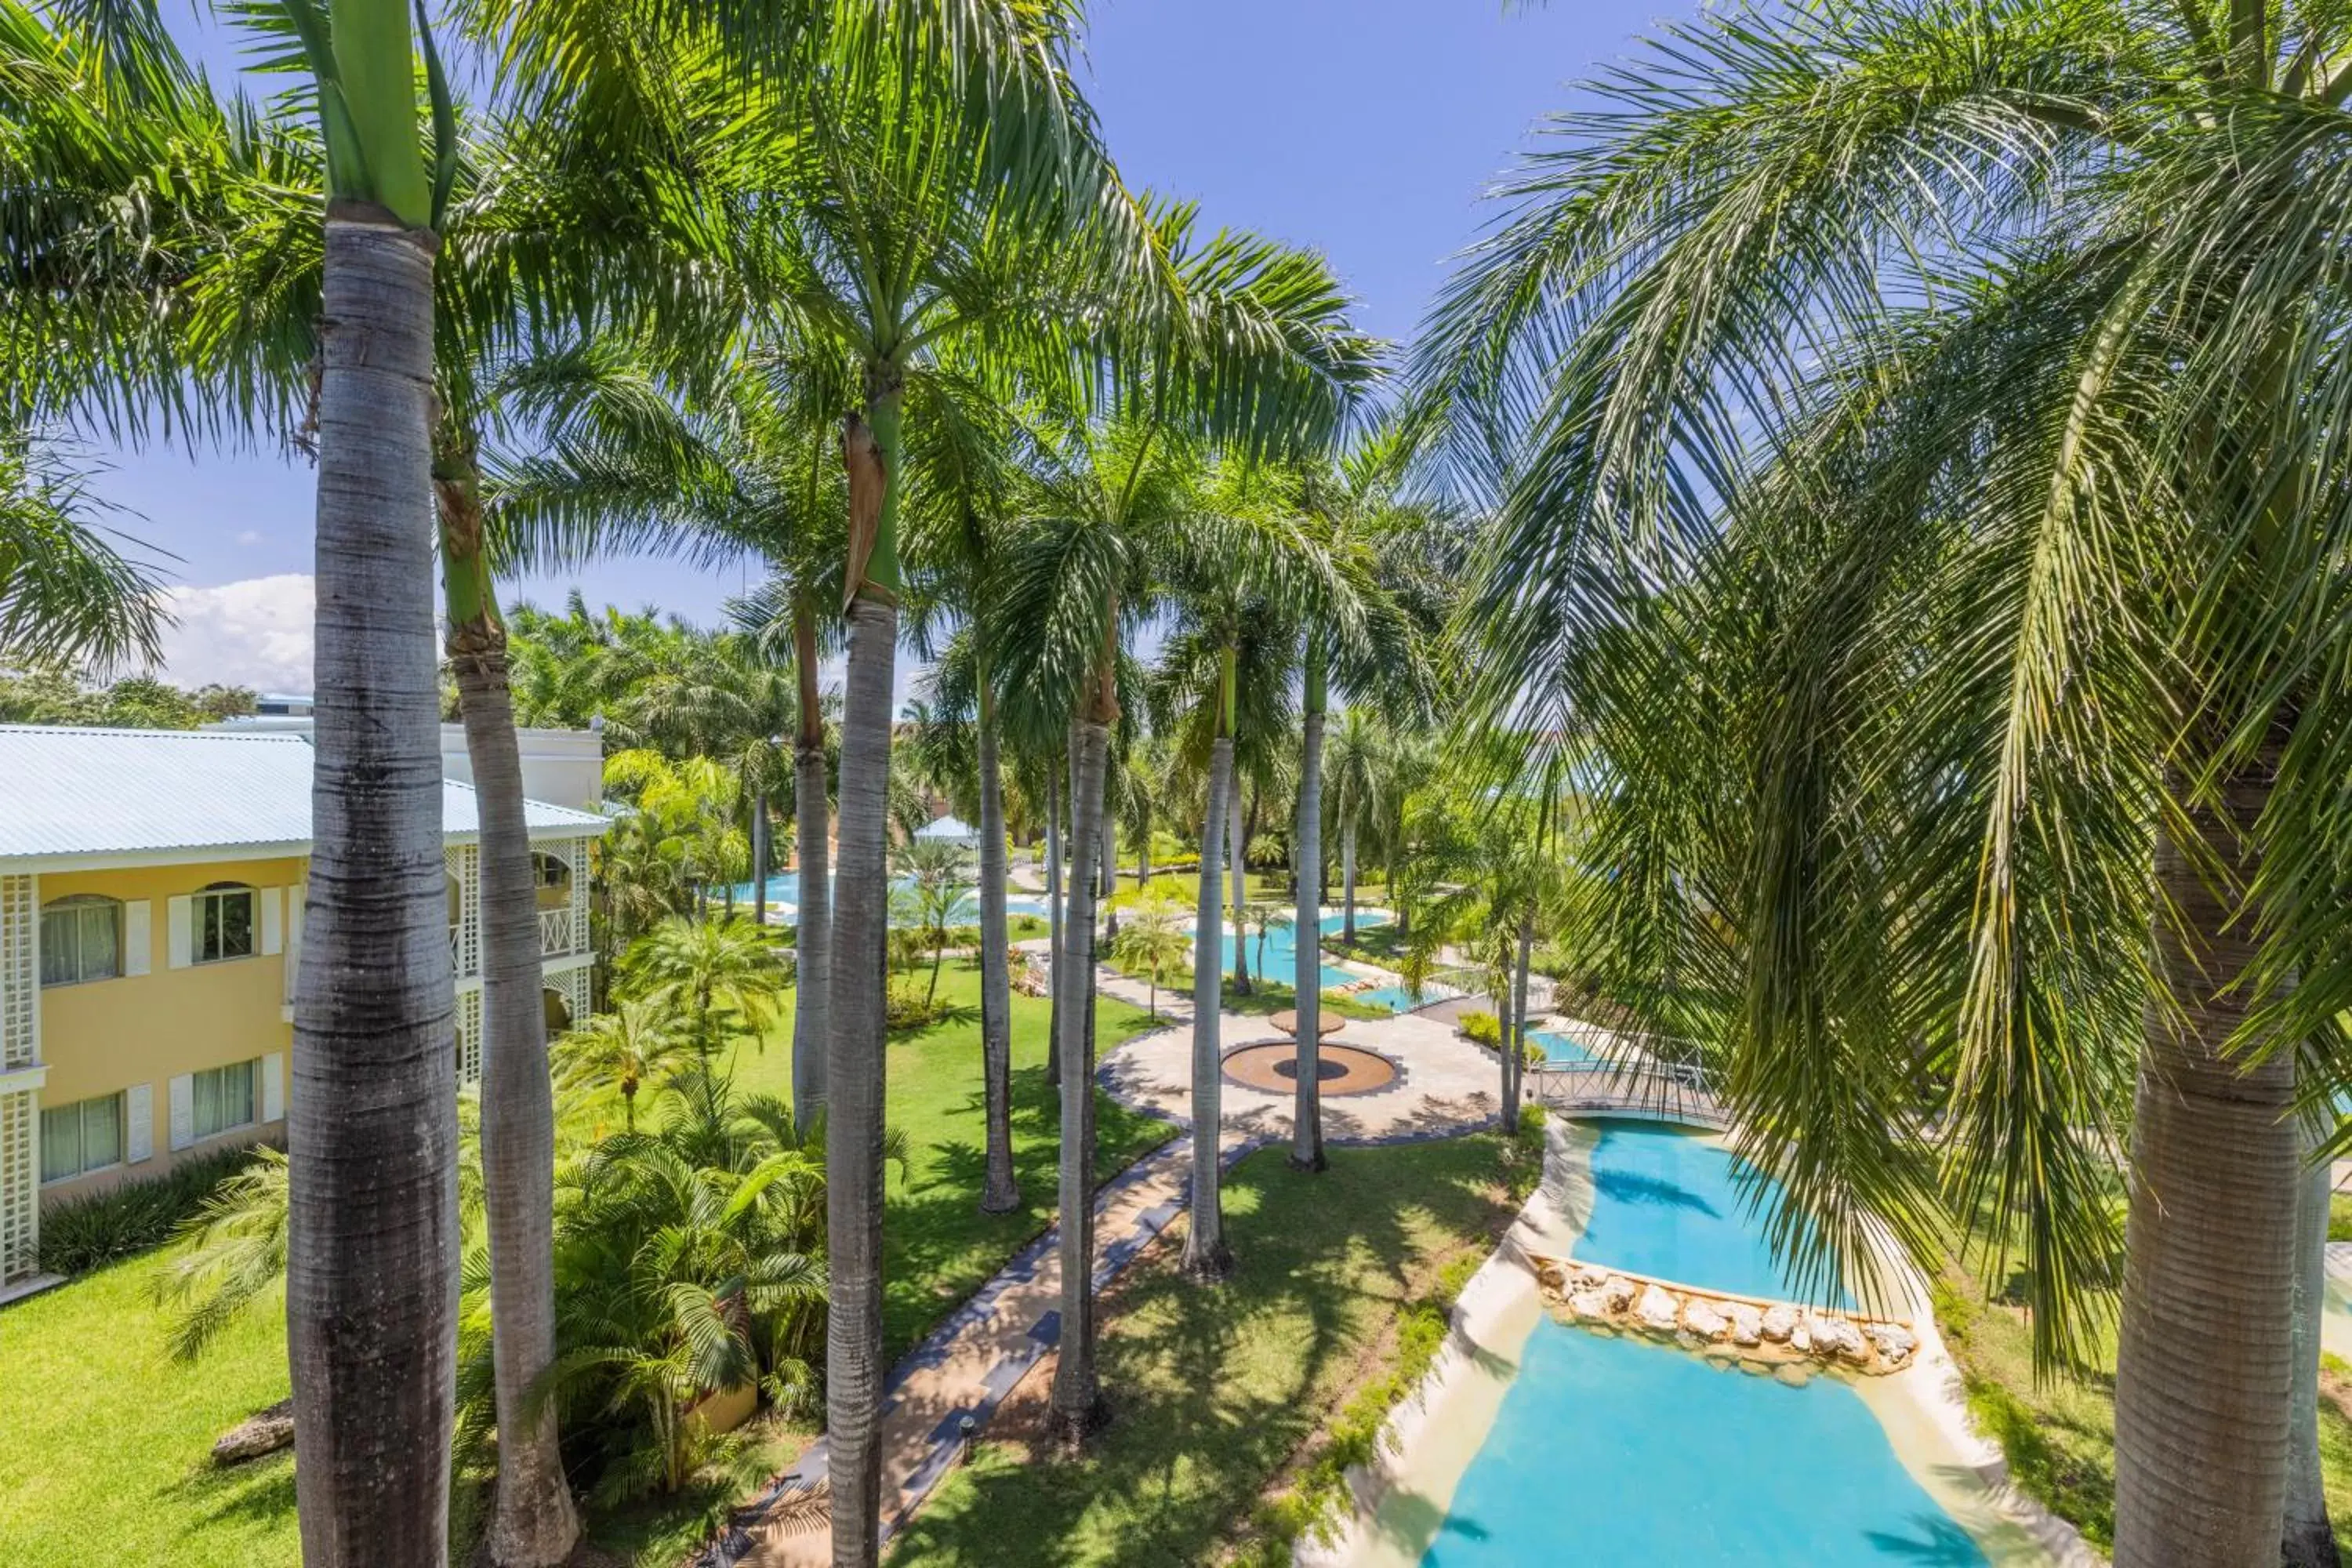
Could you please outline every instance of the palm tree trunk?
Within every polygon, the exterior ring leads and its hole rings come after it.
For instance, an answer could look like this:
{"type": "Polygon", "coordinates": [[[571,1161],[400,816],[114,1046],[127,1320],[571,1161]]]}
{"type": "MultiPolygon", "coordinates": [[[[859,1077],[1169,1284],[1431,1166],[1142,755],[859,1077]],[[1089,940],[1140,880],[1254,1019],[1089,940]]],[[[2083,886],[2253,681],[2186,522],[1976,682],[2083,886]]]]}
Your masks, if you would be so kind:
{"type": "Polygon", "coordinates": [[[535,870],[528,827],[503,628],[483,552],[483,521],[472,438],[456,436],[437,457],[435,476],[441,521],[448,650],[466,734],[478,808],[484,1052],[480,1102],[480,1145],[490,1274],[498,1476],[485,1547],[497,1568],[551,1568],[568,1558],[580,1535],[580,1521],[564,1476],[554,1402],[541,1400],[532,1414],[531,1388],[556,1357],[552,1237],[554,1114],[548,1061],[535,870]]]}
{"type": "Polygon", "coordinates": [[[1233,1262],[1222,1226],[1220,1142],[1221,1128],[1221,943],[1223,874],[1217,863],[1226,841],[1226,820],[1233,770],[1233,742],[1222,733],[1213,744],[1197,903],[1194,972],[1190,1224],[1181,1268],[1188,1277],[1209,1283],[1229,1277],[1233,1262]]]}
{"type": "Polygon", "coordinates": [[[1244,996],[1253,993],[1245,950],[1245,849],[1243,821],[1238,801],[1239,778],[1230,776],[1226,810],[1232,915],[1234,931],[1234,994],[1244,996]]]}
{"type": "Polygon", "coordinates": [[[881,1244],[886,1082],[885,1050],[888,805],[897,622],[894,488],[900,451],[899,391],[894,373],[877,365],[867,372],[866,402],[871,428],[854,417],[845,425],[843,448],[850,491],[850,609],[839,788],[837,898],[832,936],[832,1013],[826,1067],[826,1151],[828,1231],[827,1420],[833,1559],[835,1568],[876,1568],[880,1543],[881,1244]]]}
{"type": "Polygon", "coordinates": [[[438,1568],[447,1556],[448,1447],[454,1420],[458,1264],[453,977],[446,928],[428,418],[434,360],[433,237],[373,209],[337,204],[326,222],[317,508],[313,842],[296,1002],[289,1154],[288,1350],[300,1461],[295,1481],[303,1559],[314,1567],[438,1568]]]}
{"type": "Polygon", "coordinates": [[[768,838],[767,795],[762,791],[753,794],[751,835],[752,900],[752,922],[756,928],[765,926],[766,889],[769,878],[770,848],[768,838]]]}
{"type": "Polygon", "coordinates": [[[1504,1037],[1507,1049],[1502,1130],[1507,1134],[1518,1125],[1527,1026],[1527,1013],[1532,944],[1532,916],[1523,911],[1518,923],[1516,963],[1508,1027],[1504,1037]]]}
{"type": "Polygon", "coordinates": [[[1105,776],[1106,806],[1103,812],[1100,880],[1099,894],[1107,900],[1116,893],[1116,823],[1108,805],[1108,770],[1107,766],[1105,776]]]}
{"type": "Polygon", "coordinates": [[[1324,717],[1322,699],[1323,680],[1318,657],[1310,654],[1294,850],[1297,1047],[1297,1075],[1294,1101],[1294,1134],[1290,1163],[1294,1169],[1315,1172],[1326,1169],[1319,1107],[1319,1054],[1321,837],[1320,831],[1324,717]]]}
{"type": "Polygon", "coordinates": [[[797,843],[796,986],[792,1074],[795,1129],[806,1135],[826,1099],[832,986],[832,929],[828,795],[816,642],[816,607],[806,591],[795,595],[793,627],[799,718],[795,746],[795,835],[797,843]]]}
{"type": "Polygon", "coordinates": [[[977,738],[980,804],[979,893],[982,974],[982,1010],[985,1118],[985,1178],[980,1207],[986,1213],[1005,1213],[1019,1205],[1010,1131],[1010,993],[1006,899],[1005,837],[997,735],[992,700],[984,659],[981,668],[977,738]]]}
{"type": "Polygon", "coordinates": [[[1045,780],[1046,851],[1046,874],[1050,934],[1048,1047],[1047,1072],[1049,1079],[1058,1082],[1059,1075],[1066,917],[1062,868],[1062,823],[1057,764],[1048,763],[1045,780]]]}
{"type": "Polygon", "coordinates": [[[1352,813],[1344,814],[1341,827],[1341,847],[1344,912],[1343,942],[1352,948],[1357,941],[1356,901],[1356,826],[1352,813]]]}
{"type": "Polygon", "coordinates": [[[1061,1129],[1058,1173],[1058,1257],[1061,1278],[1061,1321],[1049,1420],[1055,1438],[1067,1448],[1083,1446],[1107,1417],[1096,1365],[1092,1189],[1092,1082],[1087,1046],[1087,980],[1091,970],[1094,921],[1094,867],[1108,724],[1091,719],[1079,726],[1074,754],[1073,848],[1067,915],[1054,970],[1058,1006],[1061,1129]]]}
{"type": "Polygon", "coordinates": [[[2286,1568],[2336,1568],[2340,1558],[2326,1504],[2318,1425],[2318,1388],[2326,1284],[2326,1256],[2332,1188],[2331,1161],[2315,1157],[2323,1141],[2318,1130],[2298,1118],[2305,1163],[2299,1182],[2296,1215],[2294,1355],[2288,1478],[2284,1509],[2283,1561],[2286,1568]]]}
{"type": "MultiPolygon", "coordinates": [[[[2224,1048],[2244,1019],[2248,999],[2237,986],[2259,940],[2239,894],[2209,886],[2198,861],[2225,868],[2242,889],[2256,869],[2245,838],[2271,793],[2275,755],[2266,755],[2222,783],[2221,803],[2185,807],[2198,847],[2187,849],[2160,818],[2155,866],[2160,898],[2175,913],[2157,919],[2153,955],[2169,1003],[2150,1005],[2139,1068],[2116,1393],[2116,1568],[2239,1568],[2278,1560],[2288,1464],[2300,1134],[2291,1115],[2295,1052],[2280,1048],[2254,1066],[2224,1048]]],[[[2189,798],[2182,779],[2167,780],[2175,800],[2189,798]]]]}

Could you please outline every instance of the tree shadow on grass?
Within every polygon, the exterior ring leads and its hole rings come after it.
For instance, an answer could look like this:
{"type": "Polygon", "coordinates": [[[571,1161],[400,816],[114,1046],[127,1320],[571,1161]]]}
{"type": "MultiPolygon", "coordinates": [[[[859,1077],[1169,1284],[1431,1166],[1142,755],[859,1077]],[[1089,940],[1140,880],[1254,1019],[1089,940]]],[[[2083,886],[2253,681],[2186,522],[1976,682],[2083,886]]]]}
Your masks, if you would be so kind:
{"type": "Polygon", "coordinates": [[[182,1497],[190,1514],[206,1524],[218,1525],[237,1521],[248,1526],[271,1525],[292,1516],[296,1509],[294,1469],[291,1453],[280,1453],[222,1470],[207,1466],[193,1470],[167,1489],[182,1497]]]}
{"type": "Polygon", "coordinates": [[[1001,1447],[952,1476],[904,1534],[892,1561],[903,1564],[1192,1563],[1219,1555],[1248,1524],[1259,1498],[1364,1373],[1386,1363],[1398,1308],[1428,1288],[1441,1256],[1486,1241],[1499,1228],[1491,1144],[1467,1142],[1333,1152],[1332,1170],[1319,1176],[1289,1171],[1279,1149],[1243,1161],[1225,1179],[1227,1225],[1238,1267],[1221,1287],[1197,1287],[1176,1273],[1181,1219],[1141,1267],[1111,1291],[1100,1348],[1103,1382],[1115,1419],[1083,1459],[1016,1462],[1001,1447]]]}

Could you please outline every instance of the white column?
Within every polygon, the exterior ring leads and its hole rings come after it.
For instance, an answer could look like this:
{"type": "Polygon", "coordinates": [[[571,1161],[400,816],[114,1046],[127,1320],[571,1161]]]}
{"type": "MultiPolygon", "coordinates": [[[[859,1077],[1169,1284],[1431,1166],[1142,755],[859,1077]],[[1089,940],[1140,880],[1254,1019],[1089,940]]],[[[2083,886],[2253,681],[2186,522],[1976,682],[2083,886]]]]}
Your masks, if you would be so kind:
{"type": "Polygon", "coordinates": [[[0,1095],[0,1283],[31,1275],[38,1265],[38,1087],[39,1050],[38,889],[36,876],[0,877],[0,1079],[16,1073],[32,1075],[0,1095]]]}

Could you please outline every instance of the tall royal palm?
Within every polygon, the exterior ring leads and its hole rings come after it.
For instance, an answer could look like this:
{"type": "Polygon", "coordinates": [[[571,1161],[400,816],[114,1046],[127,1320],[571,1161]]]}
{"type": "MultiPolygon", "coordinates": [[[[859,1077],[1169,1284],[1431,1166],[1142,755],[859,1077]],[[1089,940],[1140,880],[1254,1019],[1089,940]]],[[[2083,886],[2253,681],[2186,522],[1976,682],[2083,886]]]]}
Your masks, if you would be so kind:
{"type": "Polygon", "coordinates": [[[1475,254],[1431,321],[1423,391],[1453,412],[1459,472],[1504,498],[1478,599],[1493,711],[1590,751],[1613,784],[1598,837],[1613,873],[1587,936],[1661,1007],[1720,1027],[1748,1149],[1790,1194],[1776,1234],[1815,1265],[1856,1255],[1864,1214],[1882,1215],[1923,1252],[1939,1194],[2022,1247],[2044,1358],[2086,1355],[2085,1317],[2117,1275],[2107,1152],[2130,1131],[2116,1376],[2116,1563],[2194,1568],[2333,1555],[2315,1499],[2286,1500],[2290,1452],[2315,1440],[2294,1403],[2298,1049],[2317,1080],[2346,1076],[2337,1020],[2348,994],[2341,855],[2345,500],[2344,226],[2352,210],[2346,18],[2330,4],[1904,4],[1710,16],[1597,86],[1608,108],[1564,121],[1507,191],[1511,211],[1475,254]],[[1926,1124],[1944,1127],[1941,1195],[1900,1141],[1926,1124]]]}
{"type": "Polygon", "coordinates": [[[1184,475],[1194,439],[1228,440],[1239,455],[1307,448],[1327,438],[1373,370],[1373,346],[1347,325],[1344,297],[1320,258],[1235,233],[1196,239],[1190,209],[1170,208],[1152,220],[1154,248],[1170,265],[1129,301],[1115,354],[1120,384],[1134,388],[1131,414],[1073,441],[1071,452],[1042,466],[1036,495],[1007,567],[1004,625],[1023,634],[1003,659],[1009,709],[1017,693],[1033,731],[1061,721],[1075,727],[1070,898],[1055,964],[1063,1134],[1059,1176],[1062,1329],[1050,1420],[1065,1443],[1083,1442],[1104,1408],[1093,1352],[1090,1005],[1082,1008],[1093,973],[1095,851],[1099,842],[1104,758],[1118,717],[1122,627],[1146,612],[1160,573],[1172,556],[1188,559],[1201,578],[1217,543],[1190,525],[1201,515],[1184,475]]]}
{"type": "MultiPolygon", "coordinates": [[[[304,1456],[295,1481],[304,1557],[310,1564],[439,1564],[446,1560],[449,1437],[454,1415],[458,1235],[452,967],[444,918],[430,405],[435,366],[434,252],[447,187],[428,163],[416,112],[415,36],[401,0],[343,0],[326,37],[324,7],[309,9],[306,39],[322,115],[327,175],[319,384],[313,820],[303,952],[297,983],[289,1143],[290,1194],[287,1309],[297,1440],[304,1456]]],[[[445,171],[457,154],[444,114],[439,152],[445,171]]]]}
{"type": "Polygon", "coordinates": [[[878,1551],[884,997],[893,693],[902,573],[898,541],[908,380],[982,335],[1004,357],[1067,362],[1074,323],[1065,237],[1090,216],[1108,174],[1066,72],[1064,19],[1055,7],[1022,7],[986,67],[994,92],[979,93],[914,22],[855,39],[806,82],[795,182],[772,216],[791,239],[765,286],[772,302],[856,368],[856,405],[841,411],[838,447],[847,482],[846,662],[841,740],[826,1084],[830,1309],[826,1377],[834,1556],[842,1568],[873,1564],[878,1551]]]}

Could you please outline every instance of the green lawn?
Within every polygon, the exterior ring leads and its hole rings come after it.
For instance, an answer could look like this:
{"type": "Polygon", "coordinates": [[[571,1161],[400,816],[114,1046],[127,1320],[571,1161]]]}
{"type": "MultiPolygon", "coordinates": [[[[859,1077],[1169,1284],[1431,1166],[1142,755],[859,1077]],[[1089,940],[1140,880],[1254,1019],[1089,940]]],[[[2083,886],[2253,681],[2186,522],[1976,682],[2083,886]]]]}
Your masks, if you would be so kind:
{"type": "Polygon", "coordinates": [[[1258,1507],[1355,1386],[1382,1373],[1397,1353],[1395,1328],[1402,1308],[1426,1293],[1449,1262],[1488,1248],[1514,1210],[1499,1173],[1502,1142],[1482,1133],[1433,1144],[1332,1152],[1330,1171],[1318,1177],[1292,1173],[1279,1150],[1254,1154],[1230,1173],[1223,1192],[1238,1273],[1221,1289],[1191,1286],[1174,1273],[1176,1228],[1112,1294],[1100,1344],[1102,1378],[1114,1418],[1088,1457],[1076,1462],[1034,1455],[1022,1436],[1035,1430],[1045,1379],[1033,1374],[1007,1406],[997,1440],[982,1444],[970,1465],[950,1473],[890,1555],[894,1568],[996,1564],[1013,1561],[1072,1564],[1185,1563],[1260,1559],[1271,1543],[1256,1539],[1258,1507]]]}
{"type": "MultiPolygon", "coordinates": [[[[888,1124],[908,1135],[912,1163],[902,1183],[895,1169],[887,1174],[884,1325],[887,1354],[894,1361],[1053,1220],[1060,1099],[1045,1075],[1047,1002],[1017,994],[1013,997],[1013,1116],[1015,1169],[1024,1204],[1004,1215],[982,1215],[977,1205],[984,1165],[978,963],[950,958],[942,968],[939,994],[955,1005],[949,1018],[922,1030],[892,1036],[888,1047],[888,1124]]],[[[1107,1178],[1174,1134],[1172,1126],[1130,1111],[1097,1092],[1097,1178],[1107,1178]]],[[[738,1087],[789,1097],[791,1021],[788,1008],[756,1046],[740,1047],[730,1063],[738,1087]]],[[[1150,1027],[1143,1010],[1106,996],[1097,1004],[1097,1054],[1150,1027]]],[[[912,973],[919,984],[928,975],[927,963],[912,973]]]]}
{"type": "MultiPolygon", "coordinates": [[[[281,1314],[258,1310],[234,1326],[194,1366],[175,1365],[163,1355],[162,1321],[148,1295],[163,1258],[151,1253],[80,1279],[0,1313],[0,1351],[11,1373],[0,1384],[0,1563],[10,1568],[73,1568],[101,1563],[169,1563],[175,1568],[269,1568],[299,1563],[290,1459],[281,1456],[221,1473],[208,1468],[210,1444],[226,1428],[289,1392],[281,1314]]],[[[1044,1078],[1045,1003],[1014,997],[1015,1140],[1024,1207],[1006,1216],[977,1213],[982,1142],[976,965],[950,960],[940,991],[962,1005],[950,1020],[889,1045],[890,1123],[908,1131],[914,1169],[887,1191],[886,1332],[894,1359],[1051,1221],[1057,1100],[1044,1078]]],[[[730,1499],[704,1495],[593,1525],[598,1542],[649,1568],[669,1568],[730,1499]]],[[[1100,1171],[1108,1175],[1169,1136],[1172,1130],[1099,1099],[1100,1171]]],[[[773,1027],[764,1048],[739,1052],[739,1082],[782,1092],[789,1081],[789,1015],[773,1027]]],[[[807,1440],[805,1432],[764,1428],[745,1468],[773,1473],[807,1440]]],[[[1097,1016],[1097,1049],[1106,1049],[1142,1027],[1142,1011],[1106,999],[1097,1016]]],[[[618,1118],[614,1100],[570,1110],[562,1132],[572,1142],[618,1118]]]]}
{"type": "MultiPolygon", "coordinates": [[[[1991,1292],[1957,1260],[1948,1259],[1934,1288],[1938,1326],[1961,1370],[1969,1406],[1979,1427],[2001,1444],[2019,1488],[2080,1529],[2102,1552],[2111,1547],[2114,1529],[2114,1336],[2111,1329],[2101,1337],[2099,1375],[2080,1381],[2054,1378],[2037,1387],[2032,1374],[2030,1324],[2008,1290],[1991,1292]]],[[[2320,1402],[2320,1438],[2329,1509],[2341,1541],[2352,1545],[2352,1419],[2336,1401],[2352,1397],[2352,1388],[2331,1373],[2321,1380],[2332,1395],[2320,1402]]]]}

